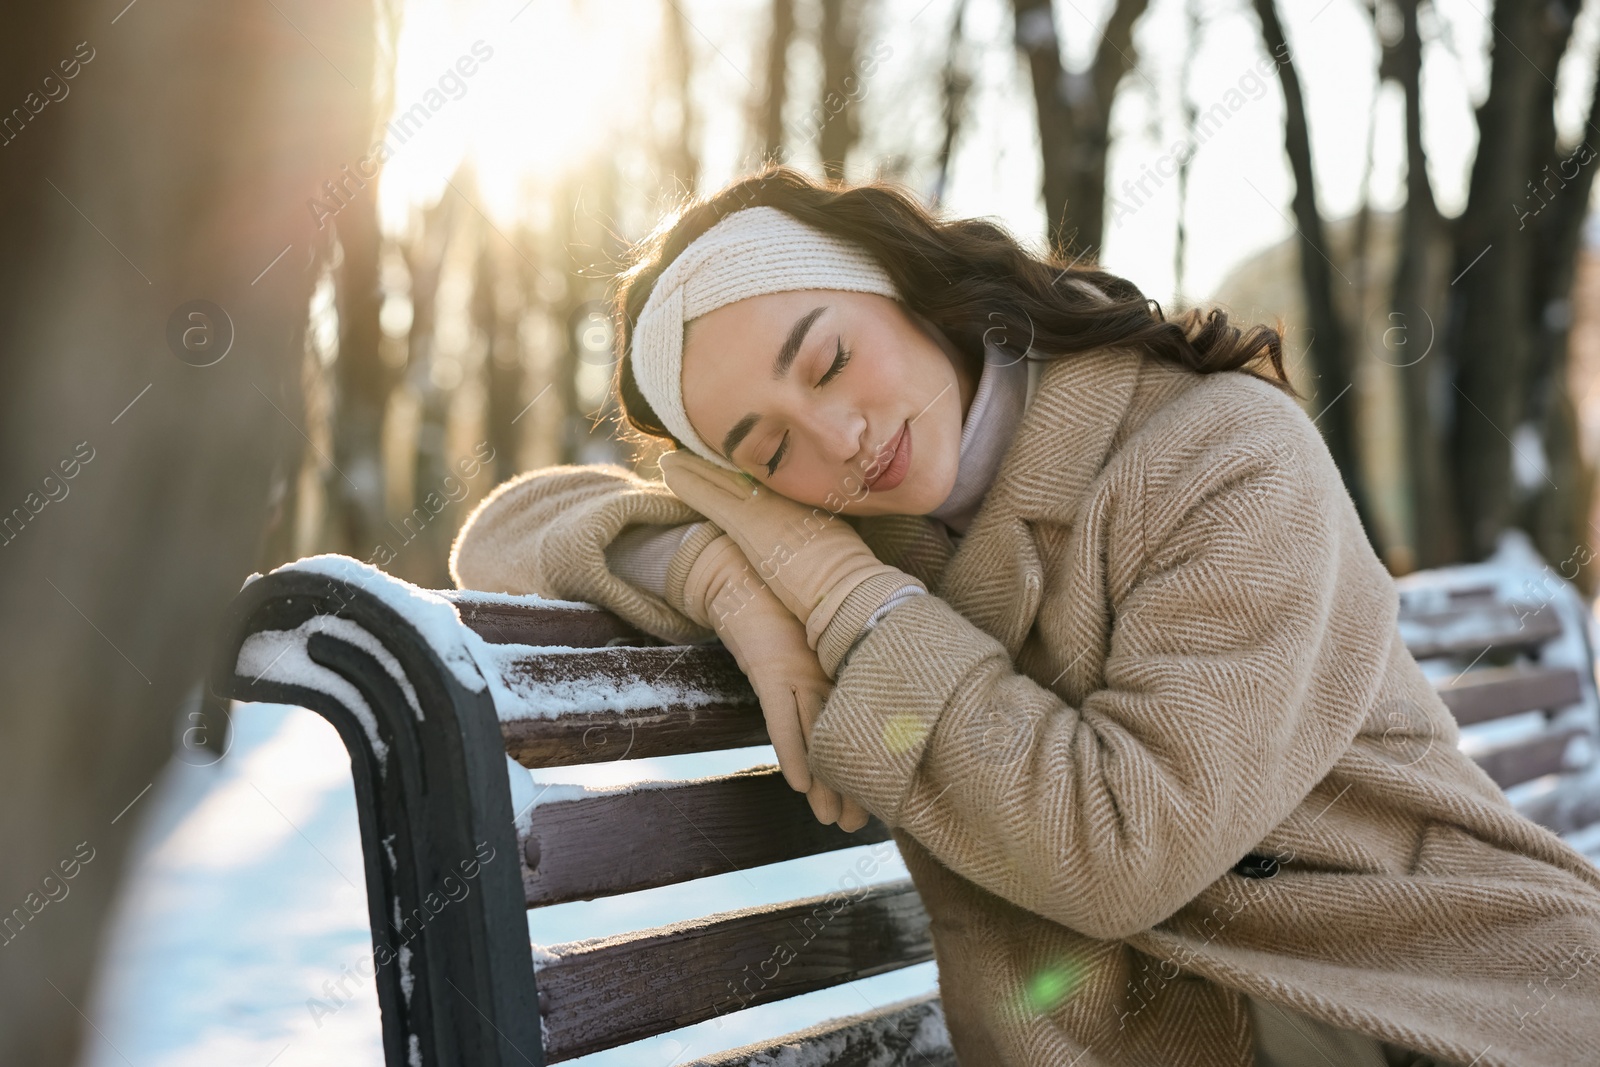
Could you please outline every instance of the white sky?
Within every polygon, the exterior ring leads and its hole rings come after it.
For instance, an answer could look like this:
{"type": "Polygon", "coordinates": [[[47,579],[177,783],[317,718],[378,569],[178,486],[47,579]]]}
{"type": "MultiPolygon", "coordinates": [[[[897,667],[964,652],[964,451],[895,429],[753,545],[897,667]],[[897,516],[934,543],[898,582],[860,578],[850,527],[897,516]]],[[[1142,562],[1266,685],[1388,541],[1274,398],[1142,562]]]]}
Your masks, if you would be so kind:
{"type": "MultiPolygon", "coordinates": [[[[494,51],[473,76],[462,78],[422,129],[397,150],[385,173],[384,212],[389,227],[403,226],[407,204],[432,200],[465,152],[478,160],[482,209],[498,222],[553,206],[540,193],[600,154],[618,155],[629,180],[652,187],[647,125],[671,101],[660,92],[659,16],[668,0],[530,0],[411,0],[402,34],[396,98],[400,111],[419,101],[477,40],[494,51]]],[[[1293,233],[1288,217],[1292,183],[1283,154],[1281,94],[1275,80],[1260,88],[1248,81],[1263,51],[1248,0],[1203,0],[1204,24],[1191,75],[1194,96],[1204,111],[1243,83],[1243,103],[1197,153],[1190,178],[1188,290],[1204,298],[1240,259],[1293,233]]],[[[1332,219],[1357,208],[1369,119],[1377,121],[1372,196],[1379,209],[1399,206],[1404,180],[1402,101],[1393,86],[1372,106],[1376,43],[1359,0],[1297,0],[1280,5],[1306,93],[1321,208],[1332,219]]],[[[1037,146],[1029,81],[1013,47],[1008,0],[969,0],[966,27],[977,77],[946,203],[957,214],[998,216],[1026,240],[1043,240],[1037,146]]],[[[936,88],[955,0],[876,0],[865,40],[888,50],[861,103],[867,137],[851,167],[860,176],[894,153],[915,161],[909,177],[925,189],[941,134],[936,88]]],[[[767,0],[677,0],[689,19],[700,120],[703,192],[737,173],[748,135],[744,113],[759,81],[767,24],[767,0]]],[[[1424,127],[1436,195],[1447,214],[1461,210],[1476,142],[1473,109],[1487,89],[1487,0],[1436,0],[1438,28],[1424,55],[1424,127]]],[[[1125,81],[1114,110],[1110,192],[1117,196],[1178,139],[1179,68],[1186,50],[1184,0],[1153,0],[1134,37],[1143,70],[1125,81]]],[[[1109,207],[1102,263],[1165,303],[1172,299],[1176,179],[1166,179],[1139,208],[1117,223],[1109,207]]],[[[1593,81],[1599,10],[1588,4],[1576,32],[1576,47],[1558,74],[1558,126],[1569,139],[1579,135],[1593,81]]],[[[1096,46],[1110,0],[1056,0],[1056,19],[1070,66],[1080,68],[1096,46]]],[[[801,124],[818,68],[813,49],[804,41],[791,52],[791,120],[801,124]]],[[[801,31],[816,18],[815,0],[800,0],[801,31]]],[[[643,217],[617,220],[633,236],[654,220],[643,217]]]]}

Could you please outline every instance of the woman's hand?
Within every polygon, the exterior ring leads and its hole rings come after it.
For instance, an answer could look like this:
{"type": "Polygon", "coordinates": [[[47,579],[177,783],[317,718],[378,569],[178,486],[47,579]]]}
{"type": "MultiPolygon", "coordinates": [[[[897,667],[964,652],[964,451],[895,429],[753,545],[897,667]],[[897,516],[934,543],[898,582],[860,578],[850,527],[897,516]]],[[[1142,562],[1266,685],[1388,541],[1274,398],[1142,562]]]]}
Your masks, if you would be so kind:
{"type": "Polygon", "coordinates": [[[890,589],[922,584],[896,568],[881,563],[849,524],[825,509],[807,507],[681,449],[666,454],[659,462],[666,482],[672,492],[731,536],[762,580],[797,619],[804,623],[807,645],[814,650],[831,620],[849,595],[871,580],[879,602],[890,589]]]}
{"type": "Polygon", "coordinates": [[[752,571],[738,545],[724,533],[701,550],[684,583],[683,596],[689,617],[716,630],[757,693],[782,773],[792,788],[805,794],[817,819],[823,824],[836,823],[848,833],[862,828],[869,815],[859,804],[812,777],[806,758],[812,728],[833,686],[805,639],[804,628],[752,571]]]}

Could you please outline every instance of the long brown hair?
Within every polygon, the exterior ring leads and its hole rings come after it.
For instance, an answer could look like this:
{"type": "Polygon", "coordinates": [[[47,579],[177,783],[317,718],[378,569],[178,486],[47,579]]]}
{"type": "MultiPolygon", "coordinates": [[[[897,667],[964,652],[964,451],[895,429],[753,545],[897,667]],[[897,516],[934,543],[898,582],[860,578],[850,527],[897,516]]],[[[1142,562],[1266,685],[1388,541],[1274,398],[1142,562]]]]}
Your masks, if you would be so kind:
{"type": "Polygon", "coordinates": [[[631,365],[632,331],[660,273],[694,240],[731,212],[754,206],[776,207],[815,227],[864,247],[888,272],[908,309],[927,318],[979,367],[986,342],[1029,358],[1054,359],[1105,346],[1142,346],[1149,354],[1207,373],[1239,370],[1265,380],[1300,400],[1283,367],[1281,329],[1259,324],[1242,333],[1221,309],[1190,309],[1173,322],[1130,281],[1094,267],[1029,252],[995,222],[983,218],[939,219],[902,187],[881,180],[849,184],[815,179],[790,167],[776,165],[733,182],[709,197],[689,202],[634,248],[631,265],[620,275],[614,306],[619,357],[613,383],[624,420],[636,433],[681,444],[662,424],[637,386],[631,365]]]}

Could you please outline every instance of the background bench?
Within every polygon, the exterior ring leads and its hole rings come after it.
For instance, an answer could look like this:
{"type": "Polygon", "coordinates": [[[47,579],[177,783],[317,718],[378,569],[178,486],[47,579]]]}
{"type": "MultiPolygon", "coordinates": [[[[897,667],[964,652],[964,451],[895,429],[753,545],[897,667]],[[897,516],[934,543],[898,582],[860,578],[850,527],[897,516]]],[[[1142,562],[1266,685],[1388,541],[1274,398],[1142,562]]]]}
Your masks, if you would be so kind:
{"type": "Polygon", "coordinates": [[[1520,531],[1507,531],[1495,556],[1483,563],[1430,570],[1399,578],[1401,636],[1452,711],[1461,730],[1461,747],[1492,776],[1522,813],[1562,834],[1592,858],[1600,855],[1600,705],[1595,672],[1596,625],[1591,607],[1560,571],[1575,573],[1575,563],[1548,565],[1535,554],[1520,531]]]}
{"type": "MultiPolygon", "coordinates": [[[[386,1061],[393,1066],[553,1064],[750,1007],[932,960],[927,917],[909,879],[717,913],[694,921],[532,950],[527,909],[641,890],[890,839],[876,817],[853,835],[819,823],[772,763],[709,778],[602,789],[534,785],[526,770],[768,744],[757,701],[729,655],[718,646],[663,646],[593,607],[475,592],[420,590],[347,557],[318,555],[251,579],[232,603],[210,683],[213,698],[298,704],[329,718],[350,752],[360,822],[386,1061]],[[778,943],[801,947],[775,964],[778,943]]],[[[1401,579],[1403,635],[1463,725],[1461,742],[1529,814],[1587,846],[1600,826],[1595,755],[1600,726],[1593,662],[1593,624],[1581,596],[1536,561],[1500,561],[1401,579]]],[[[698,1065],[791,1062],[845,1065],[954,1064],[938,998],[929,994],[696,1061],[698,1065]]]]}

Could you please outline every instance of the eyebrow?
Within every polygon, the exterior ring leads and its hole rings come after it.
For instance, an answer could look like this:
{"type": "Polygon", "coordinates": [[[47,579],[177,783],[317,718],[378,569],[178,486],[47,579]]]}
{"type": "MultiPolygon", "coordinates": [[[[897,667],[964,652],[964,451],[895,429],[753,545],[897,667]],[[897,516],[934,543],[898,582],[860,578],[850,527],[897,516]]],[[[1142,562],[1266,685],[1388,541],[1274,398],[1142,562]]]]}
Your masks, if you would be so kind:
{"type": "MultiPolygon", "coordinates": [[[[797,356],[811,325],[828,308],[825,304],[814,309],[797,319],[781,347],[773,364],[773,379],[781,379],[786,375],[797,356]]],[[[738,420],[725,436],[722,443],[722,452],[731,461],[734,450],[754,428],[760,420],[760,414],[750,413],[738,420]]]]}
{"type": "Polygon", "coordinates": [[[773,364],[773,379],[780,379],[786,375],[796,357],[810,327],[817,318],[826,310],[826,306],[819,306],[798,319],[791,329],[773,364]]]}

